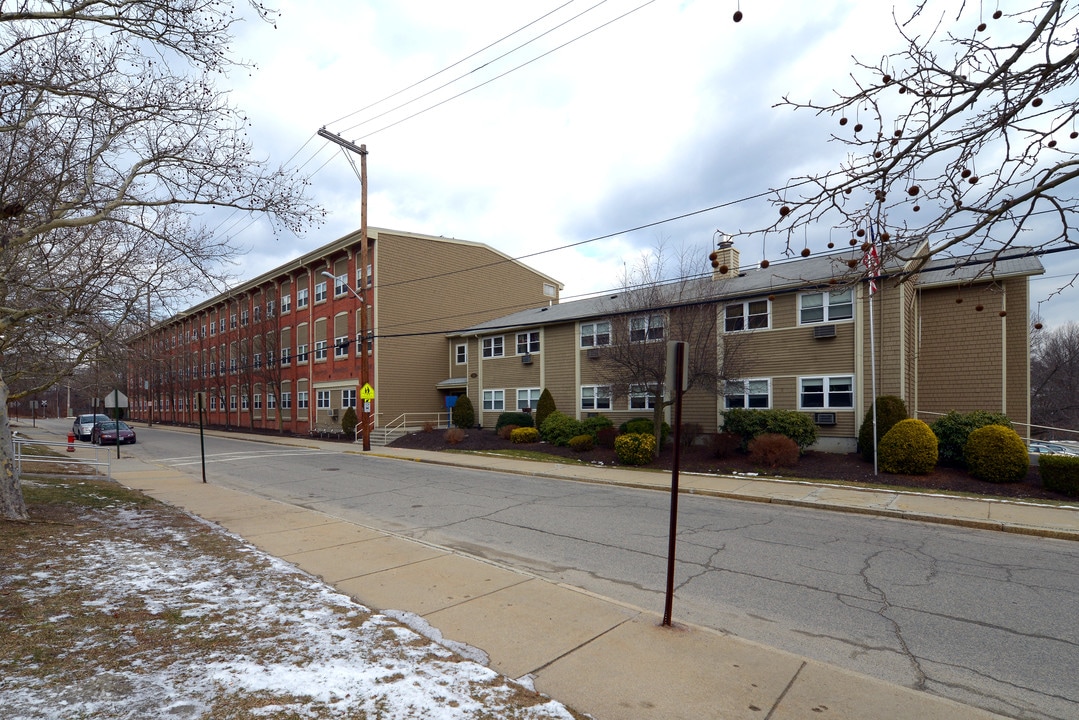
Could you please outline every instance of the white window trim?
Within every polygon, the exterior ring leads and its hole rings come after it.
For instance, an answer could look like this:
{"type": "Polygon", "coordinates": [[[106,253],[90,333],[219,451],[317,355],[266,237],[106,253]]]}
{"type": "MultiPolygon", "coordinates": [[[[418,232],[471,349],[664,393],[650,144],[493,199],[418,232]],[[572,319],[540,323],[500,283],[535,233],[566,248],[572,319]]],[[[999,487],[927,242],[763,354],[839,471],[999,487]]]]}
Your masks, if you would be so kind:
{"type": "Polygon", "coordinates": [[[327,281],[322,281],[315,284],[314,288],[313,299],[315,304],[325,302],[328,296],[327,289],[327,281]]]}
{"type": "Polygon", "coordinates": [[[542,388],[518,388],[517,392],[516,411],[523,412],[526,407],[534,411],[538,404],[539,397],[542,392],[542,388]],[[522,406],[522,394],[525,394],[524,400],[526,404],[522,406]],[[532,395],[535,395],[535,400],[533,403],[532,395]]]}
{"type": "Polygon", "coordinates": [[[482,358],[488,358],[505,357],[505,347],[504,336],[498,335],[481,338],[482,358]],[[497,339],[497,348],[495,346],[497,339]]]}
{"type": "Polygon", "coordinates": [[[335,359],[348,357],[349,335],[344,335],[334,338],[334,355],[335,359]]]}
{"type": "Polygon", "coordinates": [[[642,343],[653,342],[663,342],[666,337],[666,319],[664,315],[657,313],[635,316],[628,319],[629,327],[629,336],[630,342],[642,343]],[[633,339],[633,334],[635,330],[634,323],[644,320],[644,338],[637,340],[633,339]],[[663,331],[660,337],[653,337],[656,328],[663,331]],[[659,324],[654,323],[658,318],[659,324]]]}
{"type": "Polygon", "coordinates": [[[296,293],[297,303],[297,308],[303,308],[308,306],[309,300],[309,290],[306,288],[299,288],[296,293]]]}
{"type": "Polygon", "coordinates": [[[604,347],[611,345],[611,322],[605,320],[585,323],[581,323],[578,335],[581,348],[604,347]],[[592,327],[592,332],[586,336],[584,332],[585,327],[592,327]],[[606,332],[599,332],[598,326],[603,325],[606,327],[606,332]],[[606,342],[600,343],[597,339],[603,336],[606,336],[606,342]],[[590,339],[589,343],[584,342],[586,337],[590,339]]]}
{"type": "Polygon", "coordinates": [[[853,322],[854,308],[854,294],[851,287],[843,290],[825,291],[810,293],[801,293],[798,297],[798,325],[811,325],[825,323],[848,323],[853,322]],[[822,295],[822,320],[803,320],[803,304],[805,297],[822,295]],[[830,309],[832,305],[831,300],[833,294],[850,293],[850,302],[837,303],[837,306],[842,307],[850,306],[850,317],[832,319],[830,309]]]}
{"type": "Polygon", "coordinates": [[[855,399],[855,378],[853,374],[844,374],[842,375],[814,375],[800,376],[797,381],[798,409],[809,412],[833,410],[853,410],[855,399]],[[819,406],[807,406],[803,404],[803,382],[812,380],[821,380],[823,385],[823,404],[819,406]],[[842,381],[849,384],[850,388],[849,393],[851,397],[851,405],[838,405],[834,406],[829,402],[831,391],[831,381],[842,381]]]}
{"type": "Polygon", "coordinates": [[[309,391],[297,391],[297,410],[301,409],[305,410],[309,409],[309,391]]]}
{"type": "Polygon", "coordinates": [[[314,361],[317,362],[325,361],[327,359],[328,351],[327,353],[328,344],[326,340],[316,340],[314,344],[314,361]]]}
{"type": "Polygon", "coordinates": [[[637,384],[629,387],[628,397],[627,401],[629,410],[654,410],[656,400],[654,392],[652,391],[654,386],[649,386],[637,384]],[[634,406],[634,400],[643,400],[643,404],[639,406],[634,406]]]}
{"type": "Polygon", "coordinates": [[[766,330],[771,328],[772,302],[766,298],[762,299],[758,298],[739,302],[731,302],[723,304],[723,328],[725,333],[750,332],[758,330],[766,330]],[[760,302],[766,303],[767,308],[765,316],[765,325],[759,328],[749,327],[750,311],[750,305],[755,304],[760,302]],[[741,305],[743,313],[742,318],[743,324],[743,328],[736,330],[727,330],[727,307],[741,305]]]}
{"type": "Polygon", "coordinates": [[[327,410],[331,409],[331,390],[316,390],[316,410],[327,410]]]}
{"type": "Polygon", "coordinates": [[[455,364],[460,365],[467,365],[467,343],[456,344],[454,351],[455,364]]]}
{"type": "Polygon", "coordinates": [[[357,407],[357,391],[354,389],[343,389],[341,392],[341,405],[342,409],[350,407],[355,408],[357,407]]]}
{"type": "Polygon", "coordinates": [[[525,355],[538,354],[541,348],[541,332],[538,330],[515,333],[515,347],[517,356],[525,355]],[[525,351],[521,351],[522,337],[524,338],[525,351]],[[536,337],[532,341],[532,335],[536,337]]]}
{"type": "Polygon", "coordinates": [[[281,295],[280,304],[280,311],[282,314],[287,313],[291,311],[291,294],[292,293],[281,295]]]}
{"type": "Polygon", "coordinates": [[[482,392],[482,403],[481,407],[484,412],[505,412],[505,389],[484,389],[482,392]],[[496,402],[500,403],[501,407],[495,407],[496,402]],[[487,407],[489,402],[492,407],[487,407]],[[487,399],[490,393],[490,401],[487,399]]]}
{"type": "Polygon", "coordinates": [[[607,385],[584,385],[579,388],[579,395],[580,399],[579,404],[581,410],[589,411],[612,410],[611,397],[611,388],[607,385]],[[591,390],[593,406],[588,408],[585,404],[585,390],[591,390]],[[605,401],[605,405],[600,406],[601,401],[605,401]]]}
{"type": "Polygon", "coordinates": [[[341,297],[349,292],[347,283],[348,273],[346,272],[335,276],[334,295],[336,297],[341,297]]]}
{"type": "Polygon", "coordinates": [[[735,394],[728,391],[733,383],[743,383],[741,396],[743,404],[740,409],[772,409],[772,385],[771,378],[739,378],[727,381],[724,386],[723,391],[723,403],[724,409],[735,409],[739,406],[730,406],[727,402],[727,398],[735,394]],[[763,407],[751,407],[749,400],[751,394],[749,391],[749,383],[754,383],[757,382],[762,382],[766,383],[767,404],[763,407]]]}

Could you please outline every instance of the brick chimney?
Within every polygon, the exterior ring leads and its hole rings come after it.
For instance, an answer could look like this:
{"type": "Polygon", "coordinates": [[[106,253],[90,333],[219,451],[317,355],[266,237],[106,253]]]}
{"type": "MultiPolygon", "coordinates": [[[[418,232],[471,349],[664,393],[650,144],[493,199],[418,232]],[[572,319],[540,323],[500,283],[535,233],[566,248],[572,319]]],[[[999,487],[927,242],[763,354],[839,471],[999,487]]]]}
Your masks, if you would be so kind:
{"type": "Polygon", "coordinates": [[[725,234],[720,234],[720,239],[717,250],[709,255],[713,269],[713,280],[718,280],[730,277],[736,277],[739,272],[739,251],[735,248],[730,236],[725,234]]]}

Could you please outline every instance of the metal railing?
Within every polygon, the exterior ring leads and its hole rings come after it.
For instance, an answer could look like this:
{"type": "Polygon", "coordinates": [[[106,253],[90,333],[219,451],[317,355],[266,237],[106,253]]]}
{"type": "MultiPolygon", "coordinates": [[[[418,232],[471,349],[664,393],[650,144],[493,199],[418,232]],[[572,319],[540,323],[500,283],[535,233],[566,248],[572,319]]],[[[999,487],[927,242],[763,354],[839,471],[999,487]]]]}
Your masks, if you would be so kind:
{"type": "Polygon", "coordinates": [[[450,412],[415,412],[413,413],[403,413],[393,420],[375,429],[374,433],[380,436],[383,444],[387,443],[395,436],[400,433],[422,429],[429,424],[435,428],[444,428],[449,426],[450,418],[450,412]]]}
{"type": "Polygon", "coordinates": [[[20,476],[23,472],[23,465],[37,463],[59,465],[81,466],[94,469],[89,474],[100,475],[101,471],[97,468],[104,468],[104,475],[111,480],[111,450],[93,444],[94,460],[64,455],[46,455],[26,454],[25,446],[62,448],[66,453],[72,445],[64,442],[50,442],[14,437],[13,442],[15,473],[20,476]]]}

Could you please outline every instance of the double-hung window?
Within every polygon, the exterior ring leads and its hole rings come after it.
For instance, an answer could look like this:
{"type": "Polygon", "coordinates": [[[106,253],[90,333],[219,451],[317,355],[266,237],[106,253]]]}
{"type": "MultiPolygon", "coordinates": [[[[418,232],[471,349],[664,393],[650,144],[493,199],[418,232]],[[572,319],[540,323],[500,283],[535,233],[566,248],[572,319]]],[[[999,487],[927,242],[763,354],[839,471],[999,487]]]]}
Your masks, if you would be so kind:
{"type": "Polygon", "coordinates": [[[260,322],[261,318],[261,305],[255,305],[253,309],[253,321],[256,323],[260,322]]]}
{"type": "Polygon", "coordinates": [[[799,316],[800,324],[806,324],[847,320],[853,318],[853,291],[849,288],[829,292],[813,293],[806,293],[799,296],[799,316]]]}
{"type": "Polygon", "coordinates": [[[262,393],[255,393],[253,397],[253,408],[256,410],[262,410],[262,393]]]}
{"type": "Polygon", "coordinates": [[[349,336],[346,335],[335,338],[334,343],[334,354],[335,358],[348,357],[349,336]]]}
{"type": "Polygon", "coordinates": [[[240,313],[240,322],[241,326],[247,326],[249,321],[249,310],[243,309],[240,313]]]}
{"type": "Polygon", "coordinates": [[[802,377],[799,381],[799,401],[801,409],[852,409],[854,403],[853,376],[802,377]]]}
{"type": "Polygon", "coordinates": [[[516,346],[518,355],[537,353],[540,351],[540,331],[531,331],[516,334],[516,346]]]}
{"type": "Polygon", "coordinates": [[[281,409],[291,409],[291,392],[287,391],[283,391],[281,394],[281,409]]]}
{"type": "Polygon", "coordinates": [[[330,409],[331,405],[331,391],[327,390],[316,390],[316,409],[330,409]]]}
{"type": "Polygon", "coordinates": [[[341,391],[341,407],[344,408],[352,407],[353,408],[357,407],[357,393],[355,389],[346,389],[341,391]]]}
{"type": "Polygon", "coordinates": [[[235,411],[237,408],[237,397],[234,393],[230,395],[229,407],[231,411],[235,411]]]}
{"type": "Polygon", "coordinates": [[[336,275],[334,279],[335,283],[334,288],[334,293],[335,297],[345,295],[348,291],[348,286],[347,282],[348,276],[346,272],[339,275],[336,275]]]}
{"type": "Polygon", "coordinates": [[[266,401],[268,410],[272,410],[276,409],[276,397],[274,393],[268,391],[266,401]]]}
{"type": "Polygon", "coordinates": [[[296,354],[298,364],[299,363],[306,363],[308,360],[308,346],[305,342],[304,344],[298,344],[296,354]]]}
{"type": "Polygon", "coordinates": [[[490,336],[482,339],[482,354],[484,358],[500,357],[504,356],[504,340],[503,336],[490,336]]]}
{"type": "Polygon", "coordinates": [[[236,313],[230,313],[230,329],[236,329],[237,325],[237,317],[236,313]]]}
{"type": "Polygon", "coordinates": [[[581,410],[602,410],[611,408],[611,390],[609,386],[581,386],[581,410]]]}
{"type": "Polygon", "coordinates": [[[315,361],[326,360],[327,356],[327,340],[316,340],[314,346],[314,357],[315,361]]]}
{"type": "Polygon", "coordinates": [[[611,341],[611,325],[610,321],[601,321],[597,322],[582,323],[580,327],[580,344],[582,348],[596,347],[610,345],[611,341]]]}
{"type": "Polygon", "coordinates": [[[217,324],[214,320],[209,323],[209,335],[212,337],[216,335],[217,324]]]}
{"type": "Polygon", "coordinates": [[[298,308],[303,308],[308,306],[309,290],[306,288],[298,288],[296,294],[296,303],[298,308]]]}
{"type": "Polygon", "coordinates": [[[297,391],[297,409],[308,409],[309,405],[309,396],[308,391],[297,391]]]}
{"type": "Polygon", "coordinates": [[[655,403],[654,386],[650,386],[637,384],[629,386],[629,406],[631,410],[655,409],[655,403]]]}
{"type": "Polygon", "coordinates": [[[290,312],[291,308],[291,294],[283,294],[280,299],[280,310],[282,314],[290,312]]]}
{"type": "Polygon", "coordinates": [[[249,397],[246,392],[241,395],[241,409],[245,411],[249,409],[249,397]]]}
{"type": "Polygon", "coordinates": [[[291,347],[282,347],[281,350],[281,357],[280,364],[283,366],[289,366],[291,363],[291,347]]]}
{"type": "Polygon", "coordinates": [[[734,332],[758,329],[767,329],[769,325],[769,300],[760,300],[729,304],[725,306],[725,332],[734,332]]]}
{"type": "Polygon", "coordinates": [[[483,411],[500,411],[504,410],[504,390],[484,390],[482,394],[483,411]]]}
{"type": "Polygon", "coordinates": [[[457,344],[455,348],[455,356],[456,364],[461,365],[467,364],[467,344],[457,344]]]}
{"type": "Polygon", "coordinates": [[[538,406],[538,402],[541,392],[540,388],[522,388],[517,390],[517,411],[524,411],[527,409],[535,410],[538,406]]]}
{"type": "Polygon", "coordinates": [[[659,341],[664,339],[664,316],[657,314],[653,315],[635,317],[630,319],[630,338],[631,342],[638,342],[659,341]]]}
{"type": "Polygon", "coordinates": [[[770,408],[770,379],[742,379],[740,380],[731,380],[726,382],[724,391],[725,407],[729,409],[737,408],[764,409],[770,408]]]}
{"type": "Polygon", "coordinates": [[[320,282],[316,283],[314,291],[314,302],[318,303],[327,300],[327,284],[325,280],[320,282]]]}
{"type": "Polygon", "coordinates": [[[210,395],[209,406],[211,411],[216,411],[218,403],[218,398],[216,394],[210,395]]]}

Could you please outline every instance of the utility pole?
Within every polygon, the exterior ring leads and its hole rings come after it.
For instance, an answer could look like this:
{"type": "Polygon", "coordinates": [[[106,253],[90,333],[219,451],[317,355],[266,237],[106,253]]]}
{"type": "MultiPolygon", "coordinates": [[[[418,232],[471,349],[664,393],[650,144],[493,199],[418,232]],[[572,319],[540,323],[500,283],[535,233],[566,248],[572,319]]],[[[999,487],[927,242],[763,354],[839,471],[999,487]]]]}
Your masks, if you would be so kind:
{"type": "MultiPolygon", "coordinates": [[[[359,330],[361,349],[360,385],[362,389],[369,384],[368,319],[369,302],[368,297],[368,247],[367,224],[367,150],[365,144],[356,145],[323,128],[319,128],[318,135],[336,144],[345,150],[350,151],[360,156],[360,168],[357,173],[355,164],[350,155],[346,156],[361,181],[361,222],[360,273],[363,280],[363,286],[357,294],[360,304],[360,313],[359,330]]],[[[361,417],[362,447],[363,451],[370,451],[370,441],[371,401],[364,400],[361,409],[361,417]]]]}

